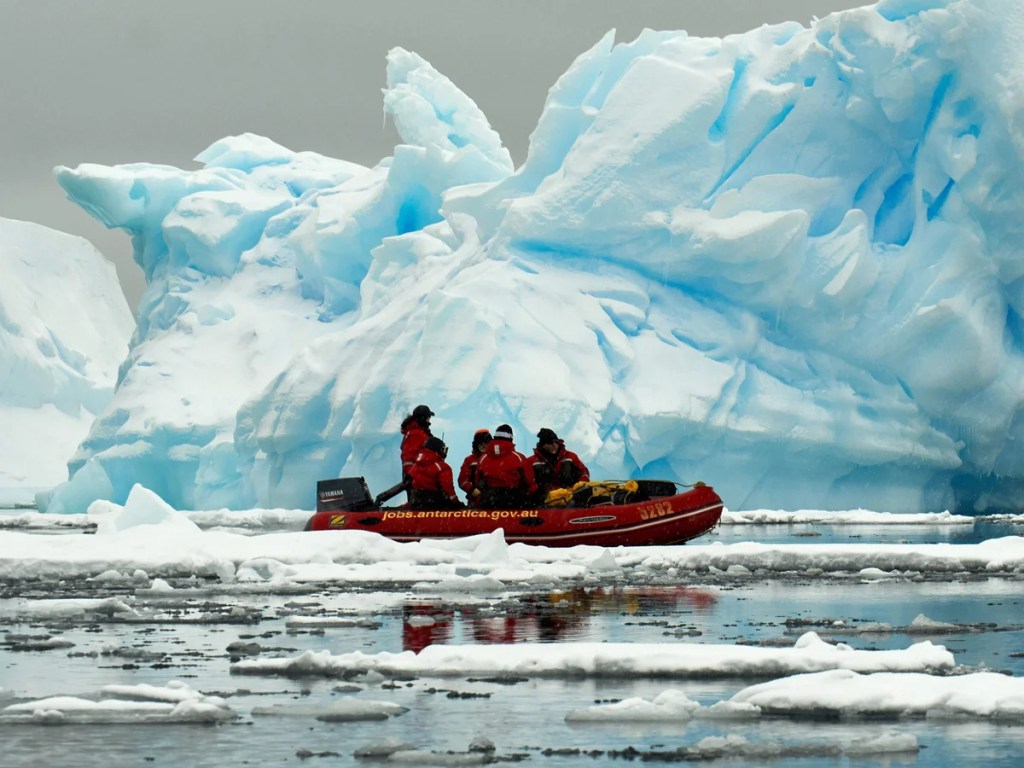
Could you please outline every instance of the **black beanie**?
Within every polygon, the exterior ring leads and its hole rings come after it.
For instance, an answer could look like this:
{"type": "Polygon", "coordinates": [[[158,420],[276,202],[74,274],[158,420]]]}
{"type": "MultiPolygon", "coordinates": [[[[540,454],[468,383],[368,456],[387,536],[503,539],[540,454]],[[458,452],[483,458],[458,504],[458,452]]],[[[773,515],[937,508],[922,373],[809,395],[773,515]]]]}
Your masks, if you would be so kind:
{"type": "Polygon", "coordinates": [[[513,432],[511,427],[506,424],[501,424],[495,431],[493,435],[494,439],[504,439],[513,440],[513,432]]]}
{"type": "Polygon", "coordinates": [[[556,442],[558,438],[555,432],[548,428],[542,428],[537,435],[539,445],[556,442]]]}

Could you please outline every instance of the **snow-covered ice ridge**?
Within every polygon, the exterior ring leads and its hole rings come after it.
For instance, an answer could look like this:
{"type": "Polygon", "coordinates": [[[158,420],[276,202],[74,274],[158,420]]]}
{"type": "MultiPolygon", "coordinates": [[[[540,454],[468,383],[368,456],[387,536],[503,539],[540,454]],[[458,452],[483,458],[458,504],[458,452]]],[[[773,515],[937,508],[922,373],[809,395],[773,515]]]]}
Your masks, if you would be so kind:
{"type": "Polygon", "coordinates": [[[434,426],[461,456],[476,428],[509,422],[526,449],[540,426],[552,427],[601,477],[656,477],[712,483],[730,507],[977,511],[1019,507],[1022,459],[1024,260],[1020,256],[1024,90],[1021,6],[1011,0],[885,0],[812,22],[780,24],[717,40],[647,30],[632,42],[615,44],[612,32],[582,54],[551,89],[524,164],[517,170],[474,102],[417,55],[396,48],[389,55],[385,106],[403,142],[373,169],[287,148],[251,134],[220,139],[198,156],[199,171],[144,164],[58,168],[57,179],[73,199],[106,224],[129,232],[149,285],[139,308],[139,328],[115,396],[70,464],[75,476],[40,503],[52,512],[83,512],[95,498],[123,502],[139,481],[180,509],[311,507],[317,478],[363,474],[376,492],[398,480],[398,422],[420,401],[437,411],[434,426]]]}

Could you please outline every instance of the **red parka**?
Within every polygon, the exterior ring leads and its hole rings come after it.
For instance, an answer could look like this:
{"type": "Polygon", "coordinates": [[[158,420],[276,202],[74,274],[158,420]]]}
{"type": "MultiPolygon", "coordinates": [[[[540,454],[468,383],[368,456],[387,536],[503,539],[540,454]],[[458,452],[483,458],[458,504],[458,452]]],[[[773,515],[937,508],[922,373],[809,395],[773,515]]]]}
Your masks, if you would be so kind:
{"type": "Polygon", "coordinates": [[[410,469],[427,440],[431,435],[429,428],[411,415],[405,419],[401,426],[402,437],[401,450],[402,471],[403,475],[408,474],[410,469]]]}
{"type": "Polygon", "coordinates": [[[479,461],[482,455],[472,451],[463,461],[458,477],[458,487],[464,491],[468,498],[476,486],[476,473],[479,461]]]}
{"type": "Polygon", "coordinates": [[[452,469],[437,452],[424,448],[419,453],[409,472],[411,482],[410,487],[412,491],[436,493],[440,492],[454,503],[460,503],[454,488],[452,469]]]}
{"type": "Polygon", "coordinates": [[[532,463],[522,454],[515,450],[514,441],[503,438],[495,437],[487,446],[477,466],[476,477],[477,486],[488,489],[510,489],[521,488],[529,495],[536,493],[537,489],[532,463]]]}
{"type": "Polygon", "coordinates": [[[558,488],[571,488],[576,482],[586,482],[590,480],[589,470],[576,453],[566,450],[563,440],[558,439],[554,441],[558,449],[554,454],[548,453],[538,446],[535,450],[530,460],[534,471],[535,477],[541,485],[541,490],[546,492],[558,488]]]}

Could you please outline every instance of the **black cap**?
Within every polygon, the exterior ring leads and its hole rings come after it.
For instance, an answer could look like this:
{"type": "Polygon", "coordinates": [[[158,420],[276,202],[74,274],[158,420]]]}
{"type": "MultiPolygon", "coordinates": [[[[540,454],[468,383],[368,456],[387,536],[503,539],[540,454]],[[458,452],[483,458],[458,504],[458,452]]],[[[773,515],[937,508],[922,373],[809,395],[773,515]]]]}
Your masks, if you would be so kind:
{"type": "Polygon", "coordinates": [[[447,455],[447,446],[441,439],[435,436],[431,436],[424,444],[424,448],[435,452],[439,454],[443,457],[447,455]]]}
{"type": "Polygon", "coordinates": [[[488,443],[492,440],[492,436],[489,430],[485,429],[478,429],[474,434],[472,442],[474,447],[484,443],[488,443]]]}
{"type": "Polygon", "coordinates": [[[557,434],[549,428],[542,428],[537,435],[539,445],[542,445],[550,443],[555,443],[558,439],[557,434]]]}
{"type": "Polygon", "coordinates": [[[419,405],[412,411],[412,416],[418,419],[428,419],[435,415],[426,405],[419,405]]]}
{"type": "Polygon", "coordinates": [[[501,424],[495,431],[493,437],[496,439],[504,439],[513,440],[513,432],[511,427],[506,424],[501,424]]]}

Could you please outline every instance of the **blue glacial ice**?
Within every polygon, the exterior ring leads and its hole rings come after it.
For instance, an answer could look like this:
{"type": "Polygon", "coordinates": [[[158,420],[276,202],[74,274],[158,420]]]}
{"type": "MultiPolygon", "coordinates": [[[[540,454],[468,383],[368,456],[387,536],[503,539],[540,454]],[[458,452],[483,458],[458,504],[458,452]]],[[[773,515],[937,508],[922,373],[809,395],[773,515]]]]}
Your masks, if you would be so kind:
{"type": "Polygon", "coordinates": [[[134,323],[119,286],[114,267],[87,241],[36,224],[0,218],[0,423],[4,432],[0,443],[0,504],[31,503],[36,492],[53,486],[66,477],[65,462],[88,433],[91,423],[113,396],[118,366],[126,354],[134,323]]]}
{"type": "Polygon", "coordinates": [[[539,427],[553,427],[600,477],[656,477],[713,483],[730,507],[966,511],[1019,506],[1024,467],[1024,260],[1020,256],[1024,186],[1024,11],[1008,0],[885,0],[811,23],[773,25],[721,39],[646,30],[633,42],[616,44],[612,32],[577,59],[553,87],[518,170],[474,102],[417,55],[396,48],[389,55],[384,106],[402,137],[393,155],[371,168],[289,149],[253,134],[222,139],[198,156],[199,171],[144,164],[58,168],[56,177],[70,197],[105,224],[127,230],[148,281],[133,342],[116,393],[71,461],[72,479],[39,500],[50,511],[81,511],[97,497],[122,503],[138,481],[178,508],[312,507],[317,478],[363,474],[376,491],[398,480],[398,424],[414,405],[427,402],[458,463],[475,428],[509,422],[527,452],[539,427]]]}

